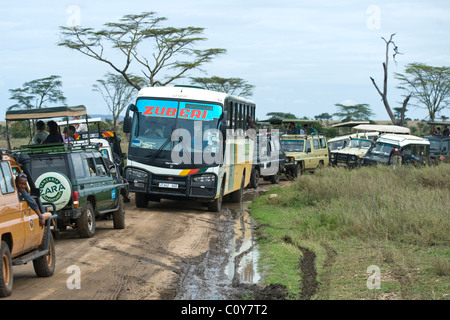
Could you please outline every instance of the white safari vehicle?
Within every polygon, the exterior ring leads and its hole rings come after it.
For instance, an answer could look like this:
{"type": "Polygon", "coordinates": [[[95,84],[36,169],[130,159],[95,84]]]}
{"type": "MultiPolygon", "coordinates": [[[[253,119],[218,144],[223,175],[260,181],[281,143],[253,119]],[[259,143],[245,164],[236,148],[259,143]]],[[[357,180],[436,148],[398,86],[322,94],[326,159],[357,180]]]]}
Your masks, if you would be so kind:
{"type": "Polygon", "coordinates": [[[430,143],[427,139],[411,135],[393,134],[383,134],[378,138],[376,142],[368,151],[361,161],[362,165],[383,164],[389,165],[392,164],[391,152],[394,147],[398,147],[401,151],[402,155],[402,163],[407,164],[413,164],[420,165],[429,163],[430,143]]]}

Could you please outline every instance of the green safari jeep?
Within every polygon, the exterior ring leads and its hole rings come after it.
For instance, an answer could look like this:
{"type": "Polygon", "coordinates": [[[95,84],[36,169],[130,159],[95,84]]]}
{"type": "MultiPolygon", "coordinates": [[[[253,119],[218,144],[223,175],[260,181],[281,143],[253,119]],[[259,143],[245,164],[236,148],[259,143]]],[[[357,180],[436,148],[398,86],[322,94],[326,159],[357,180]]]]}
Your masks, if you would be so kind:
{"type": "Polygon", "coordinates": [[[57,216],[57,230],[64,230],[69,226],[76,229],[80,237],[93,237],[95,233],[96,218],[112,216],[114,228],[119,229],[125,228],[125,217],[124,202],[130,202],[128,182],[123,179],[114,163],[102,156],[96,145],[86,144],[73,145],[63,144],[25,146],[20,149],[20,159],[22,166],[28,167],[37,188],[39,188],[42,202],[51,202],[56,206],[57,216]]]}

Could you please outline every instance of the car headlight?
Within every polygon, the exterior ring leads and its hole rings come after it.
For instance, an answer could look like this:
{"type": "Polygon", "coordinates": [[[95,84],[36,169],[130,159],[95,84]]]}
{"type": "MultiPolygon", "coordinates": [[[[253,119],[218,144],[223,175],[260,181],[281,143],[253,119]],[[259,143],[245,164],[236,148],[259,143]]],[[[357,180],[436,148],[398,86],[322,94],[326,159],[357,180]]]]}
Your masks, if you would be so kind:
{"type": "Polygon", "coordinates": [[[288,163],[294,162],[295,158],[293,157],[286,157],[285,162],[288,163]]]}

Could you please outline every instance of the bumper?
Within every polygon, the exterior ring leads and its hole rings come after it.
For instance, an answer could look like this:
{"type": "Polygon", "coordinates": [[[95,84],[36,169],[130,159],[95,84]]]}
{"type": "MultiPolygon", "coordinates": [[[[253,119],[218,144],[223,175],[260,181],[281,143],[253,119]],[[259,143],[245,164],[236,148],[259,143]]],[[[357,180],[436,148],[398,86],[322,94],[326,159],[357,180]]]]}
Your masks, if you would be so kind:
{"type": "MultiPolygon", "coordinates": [[[[129,192],[149,194],[152,198],[190,199],[214,200],[216,195],[218,176],[214,173],[206,173],[206,172],[195,175],[189,175],[185,176],[156,174],[146,171],[144,176],[144,174],[138,177],[126,176],[129,184],[129,192]],[[195,181],[195,179],[202,176],[206,176],[208,177],[207,181],[195,181]]],[[[137,169],[143,172],[145,170],[137,169]]]]}

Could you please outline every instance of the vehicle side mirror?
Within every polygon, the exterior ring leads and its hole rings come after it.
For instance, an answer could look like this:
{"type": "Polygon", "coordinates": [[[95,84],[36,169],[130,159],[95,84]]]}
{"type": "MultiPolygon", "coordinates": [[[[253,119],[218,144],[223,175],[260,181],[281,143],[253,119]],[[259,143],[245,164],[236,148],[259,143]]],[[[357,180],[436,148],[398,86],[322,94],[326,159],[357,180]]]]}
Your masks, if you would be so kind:
{"type": "Polygon", "coordinates": [[[125,117],[124,116],[123,131],[125,133],[129,133],[131,132],[132,118],[129,114],[130,110],[134,112],[137,110],[135,105],[134,104],[130,104],[127,109],[125,117]]]}
{"type": "Polygon", "coordinates": [[[115,166],[110,166],[109,170],[111,174],[116,175],[117,171],[115,166]]]}
{"type": "Polygon", "coordinates": [[[305,151],[308,153],[312,152],[311,151],[311,148],[309,148],[305,151]]]}

